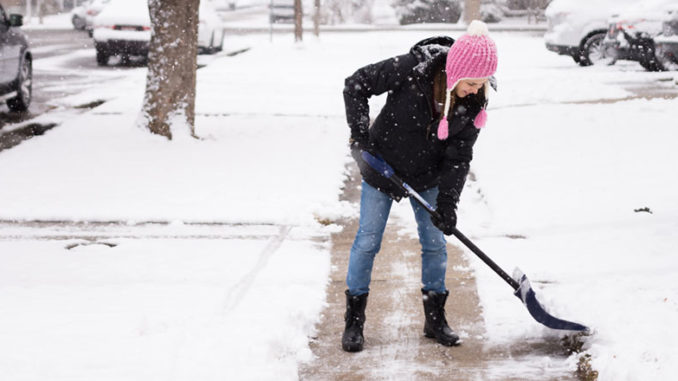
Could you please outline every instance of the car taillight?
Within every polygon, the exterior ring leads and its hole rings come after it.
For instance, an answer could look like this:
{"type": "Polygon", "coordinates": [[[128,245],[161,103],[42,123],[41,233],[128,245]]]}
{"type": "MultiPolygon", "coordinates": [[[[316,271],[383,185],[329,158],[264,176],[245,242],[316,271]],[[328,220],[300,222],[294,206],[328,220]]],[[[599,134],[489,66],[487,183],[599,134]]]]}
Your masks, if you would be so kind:
{"type": "Polygon", "coordinates": [[[641,23],[645,21],[645,19],[639,19],[637,20],[623,20],[617,23],[617,28],[620,30],[624,29],[628,30],[632,30],[635,29],[635,25],[641,23]]]}
{"type": "Polygon", "coordinates": [[[128,25],[125,25],[119,24],[121,25],[114,25],[112,28],[115,30],[137,31],[151,30],[149,26],[128,25]]]}

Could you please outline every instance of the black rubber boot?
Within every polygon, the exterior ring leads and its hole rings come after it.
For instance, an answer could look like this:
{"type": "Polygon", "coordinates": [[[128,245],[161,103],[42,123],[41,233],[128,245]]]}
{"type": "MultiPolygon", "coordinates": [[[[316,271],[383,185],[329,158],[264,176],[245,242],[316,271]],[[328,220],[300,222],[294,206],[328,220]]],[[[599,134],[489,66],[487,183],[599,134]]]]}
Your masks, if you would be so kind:
{"type": "Polygon", "coordinates": [[[449,327],[445,317],[445,312],[444,308],[446,300],[449,294],[449,290],[444,293],[438,293],[431,291],[426,291],[422,290],[424,310],[425,312],[425,322],[424,333],[426,337],[436,339],[438,343],[447,346],[460,345],[460,337],[449,327]]]}
{"type": "Polygon", "coordinates": [[[365,309],[366,307],[368,294],[365,294],[357,296],[351,296],[347,290],[345,291],[346,299],[345,328],[342,338],[342,347],[344,351],[351,352],[357,352],[362,351],[364,342],[363,331],[365,320],[365,309]]]}

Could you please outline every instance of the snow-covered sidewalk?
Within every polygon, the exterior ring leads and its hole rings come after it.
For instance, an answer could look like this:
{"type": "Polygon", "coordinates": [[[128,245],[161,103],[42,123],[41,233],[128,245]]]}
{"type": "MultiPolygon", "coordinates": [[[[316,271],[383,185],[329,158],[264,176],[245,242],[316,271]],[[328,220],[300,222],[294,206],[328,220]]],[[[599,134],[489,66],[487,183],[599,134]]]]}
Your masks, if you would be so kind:
{"type": "Polygon", "coordinates": [[[313,243],[313,236],[301,229],[271,226],[190,226],[147,224],[134,226],[66,224],[0,225],[0,371],[4,380],[62,380],[85,379],[108,380],[158,380],[295,379],[298,360],[308,359],[310,355],[306,339],[323,304],[328,265],[325,246],[313,243]]]}
{"type": "MultiPolygon", "coordinates": [[[[108,221],[132,236],[147,228],[172,230],[135,238],[121,233],[103,234],[115,247],[98,244],[69,247],[85,239],[67,231],[59,241],[22,224],[8,223],[0,227],[0,373],[13,380],[120,379],[221,379],[227,370],[236,379],[296,379],[297,363],[310,355],[306,342],[321,309],[330,265],[327,238],[334,227],[319,223],[357,212],[354,205],[338,202],[348,155],[342,96],[343,79],[359,66],[404,52],[414,43],[437,32],[328,33],[296,45],[280,37],[269,43],[267,35],[231,37],[226,45],[252,48],[242,55],[218,57],[199,70],[196,131],[202,140],[179,139],[171,143],[134,128],[143,92],[145,68],[130,69],[124,77],[56,102],[59,112],[40,117],[42,122],[58,116],[60,126],[0,154],[0,221],[108,221]],[[213,237],[192,238],[186,231],[211,222],[213,237]],[[70,112],[72,106],[101,99],[107,102],[87,112],[70,112]],[[241,230],[231,237],[232,225],[241,230]]],[[[675,330],[666,329],[678,318],[678,289],[674,281],[678,266],[673,250],[678,244],[678,183],[673,165],[678,159],[675,149],[677,99],[632,99],[631,86],[672,87],[665,73],[646,73],[635,64],[582,68],[545,50],[541,38],[530,34],[495,33],[500,55],[499,90],[490,101],[489,121],[477,144],[471,180],[460,204],[460,228],[507,271],[518,264],[532,279],[540,297],[554,314],[590,325],[595,333],[584,344],[603,380],[670,379],[678,375],[675,330]]],[[[555,335],[533,322],[507,286],[472,256],[490,346],[555,335]]],[[[395,208],[405,222],[412,219],[405,208],[395,208]]],[[[34,70],[46,70],[37,59],[34,70]]]]}

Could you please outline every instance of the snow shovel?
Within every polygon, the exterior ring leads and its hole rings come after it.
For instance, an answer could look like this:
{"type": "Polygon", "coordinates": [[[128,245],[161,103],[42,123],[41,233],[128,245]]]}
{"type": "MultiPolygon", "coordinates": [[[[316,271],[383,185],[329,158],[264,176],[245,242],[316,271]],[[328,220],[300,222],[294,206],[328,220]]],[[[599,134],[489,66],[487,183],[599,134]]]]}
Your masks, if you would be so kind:
{"type": "MultiPolygon", "coordinates": [[[[588,332],[589,328],[581,324],[560,319],[549,314],[537,299],[535,294],[526,275],[521,272],[517,267],[514,271],[514,277],[510,276],[504,271],[471,241],[454,227],[453,234],[457,238],[493,270],[497,274],[512,287],[514,291],[514,295],[518,297],[527,308],[529,312],[535,320],[547,327],[560,330],[581,331],[588,332]]],[[[440,218],[439,213],[409,185],[406,183],[395,174],[393,168],[380,157],[376,157],[368,152],[362,151],[362,158],[375,170],[385,177],[389,179],[401,189],[410,195],[433,216],[440,218]]]]}

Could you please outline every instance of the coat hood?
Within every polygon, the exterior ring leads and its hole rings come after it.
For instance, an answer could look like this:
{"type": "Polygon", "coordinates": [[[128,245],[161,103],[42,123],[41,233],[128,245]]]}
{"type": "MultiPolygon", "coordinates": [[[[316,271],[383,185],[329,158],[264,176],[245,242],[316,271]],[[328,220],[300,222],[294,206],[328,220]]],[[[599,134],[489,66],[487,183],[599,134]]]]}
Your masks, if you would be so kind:
{"type": "Polygon", "coordinates": [[[423,76],[430,74],[433,67],[443,67],[450,47],[454,42],[453,38],[445,36],[438,36],[425,39],[418,42],[410,49],[410,53],[415,56],[419,63],[415,66],[413,70],[423,76]]]}

